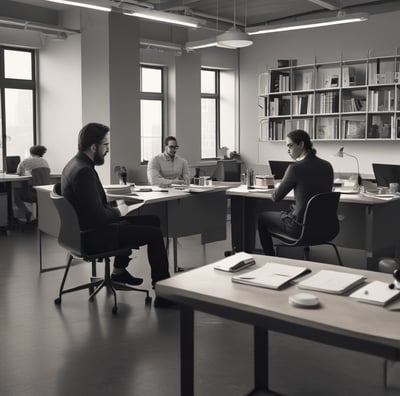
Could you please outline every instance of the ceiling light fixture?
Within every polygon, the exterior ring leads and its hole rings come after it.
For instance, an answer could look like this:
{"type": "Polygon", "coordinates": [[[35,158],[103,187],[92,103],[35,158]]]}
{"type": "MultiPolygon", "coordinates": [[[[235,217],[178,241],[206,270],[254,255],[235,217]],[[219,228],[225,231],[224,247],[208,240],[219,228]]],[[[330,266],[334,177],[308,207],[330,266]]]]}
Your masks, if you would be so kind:
{"type": "Polygon", "coordinates": [[[217,45],[217,43],[216,38],[212,38],[208,39],[200,40],[188,42],[185,44],[185,48],[188,50],[193,50],[207,48],[212,47],[216,47],[217,45]]]}
{"type": "Polygon", "coordinates": [[[74,1],[64,0],[44,0],[49,2],[62,4],[74,6],[78,6],[79,7],[93,9],[107,12],[111,12],[112,8],[111,6],[105,6],[96,5],[88,3],[83,3],[74,1]]]}
{"type": "Polygon", "coordinates": [[[218,46],[221,46],[227,48],[241,48],[249,46],[253,44],[253,40],[251,38],[247,33],[242,31],[236,27],[236,0],[234,0],[234,24],[232,28],[221,34],[216,37],[218,46]]]}
{"type": "Polygon", "coordinates": [[[247,30],[249,35],[253,35],[271,33],[304,29],[314,28],[334,25],[351,23],[358,22],[362,22],[368,20],[368,13],[353,14],[343,15],[338,13],[338,16],[331,18],[326,18],[311,20],[304,20],[286,24],[282,25],[273,25],[255,26],[247,30]]]}
{"type": "Polygon", "coordinates": [[[131,11],[124,10],[123,13],[125,15],[147,19],[159,22],[163,22],[168,23],[189,27],[196,28],[199,26],[199,22],[197,19],[189,17],[182,15],[173,14],[165,12],[152,10],[140,9],[138,8],[131,11]]]}

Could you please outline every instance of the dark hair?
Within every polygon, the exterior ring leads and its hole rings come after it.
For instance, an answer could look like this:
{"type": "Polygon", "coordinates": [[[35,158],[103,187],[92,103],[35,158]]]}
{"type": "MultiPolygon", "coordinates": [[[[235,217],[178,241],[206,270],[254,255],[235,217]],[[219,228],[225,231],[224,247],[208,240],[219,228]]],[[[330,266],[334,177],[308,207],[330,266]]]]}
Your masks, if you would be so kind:
{"type": "Polygon", "coordinates": [[[31,147],[30,148],[30,154],[33,155],[41,157],[47,152],[47,148],[45,146],[41,145],[36,145],[31,147]]]}
{"type": "Polygon", "coordinates": [[[89,123],[80,130],[78,138],[78,149],[80,152],[84,152],[94,144],[99,144],[103,140],[105,136],[109,131],[109,127],[98,123],[89,123]]]}
{"type": "Polygon", "coordinates": [[[297,129],[292,131],[287,134],[287,138],[290,138],[294,143],[299,144],[300,142],[304,142],[304,148],[310,153],[314,155],[316,154],[316,149],[314,148],[309,135],[306,131],[299,129],[297,129]]]}
{"type": "Polygon", "coordinates": [[[164,145],[167,146],[170,140],[171,142],[171,140],[175,141],[176,144],[177,142],[177,140],[175,136],[167,136],[164,140],[164,145]]]}

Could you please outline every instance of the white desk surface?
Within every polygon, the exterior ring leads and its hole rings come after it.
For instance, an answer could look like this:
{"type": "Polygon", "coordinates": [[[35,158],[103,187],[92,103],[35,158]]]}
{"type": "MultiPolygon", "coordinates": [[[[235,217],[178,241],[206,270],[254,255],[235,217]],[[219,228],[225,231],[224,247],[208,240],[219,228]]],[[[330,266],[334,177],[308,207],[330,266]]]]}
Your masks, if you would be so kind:
{"type": "MultiPolygon", "coordinates": [[[[187,198],[193,194],[178,189],[170,188],[167,192],[153,191],[149,192],[145,192],[135,191],[135,195],[129,194],[117,194],[107,193],[108,198],[125,200],[131,202],[143,202],[147,204],[162,202],[187,198]]],[[[230,186],[218,185],[214,186],[208,190],[206,188],[203,193],[212,192],[223,191],[229,189],[230,186]]],[[[43,185],[34,187],[38,190],[51,192],[53,189],[53,185],[43,185]]],[[[138,188],[143,187],[152,187],[150,186],[138,186],[138,188]]],[[[203,192],[199,193],[202,194],[203,192]]]]}
{"type": "MultiPolygon", "coordinates": [[[[400,195],[397,195],[391,199],[382,199],[377,197],[364,195],[361,193],[351,194],[341,193],[340,200],[341,202],[363,204],[373,205],[377,204],[381,204],[389,202],[400,199],[400,195]]],[[[226,193],[230,195],[249,197],[271,199],[272,191],[264,192],[257,192],[251,189],[250,190],[245,186],[238,186],[240,187],[232,188],[228,189],[226,193]]],[[[292,190],[283,200],[294,200],[294,195],[292,190]]]]}
{"type": "Polygon", "coordinates": [[[0,182],[17,181],[31,180],[31,176],[21,176],[16,174],[12,174],[0,173],[0,182]]]}
{"type": "MultiPolygon", "coordinates": [[[[230,280],[233,274],[215,270],[213,263],[175,276],[157,283],[156,288],[157,294],[196,309],[202,310],[201,305],[209,304],[220,307],[232,308],[239,311],[238,317],[241,311],[258,315],[262,317],[281,320],[298,325],[346,336],[354,337],[359,340],[364,340],[400,349],[400,302],[398,299],[386,307],[359,302],[344,295],[334,295],[314,291],[310,292],[320,298],[321,308],[317,309],[300,309],[289,305],[288,300],[289,296],[302,291],[294,284],[282,290],[275,290],[234,283],[230,280]]],[[[274,262],[310,268],[312,272],[309,276],[313,275],[321,269],[326,269],[365,275],[368,281],[379,280],[391,283],[392,275],[313,262],[258,255],[252,255],[256,259],[257,267],[267,262],[274,262]]],[[[246,270],[240,273],[245,274],[246,270]]]]}

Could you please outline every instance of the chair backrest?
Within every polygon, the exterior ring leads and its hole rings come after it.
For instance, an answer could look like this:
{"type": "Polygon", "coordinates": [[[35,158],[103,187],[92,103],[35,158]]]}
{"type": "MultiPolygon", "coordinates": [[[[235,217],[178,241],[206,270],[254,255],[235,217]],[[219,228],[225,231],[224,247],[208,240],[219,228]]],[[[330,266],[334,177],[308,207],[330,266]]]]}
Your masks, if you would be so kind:
{"type": "Polygon", "coordinates": [[[309,245],[307,246],[322,244],[326,242],[329,242],[335,238],[339,232],[339,222],[337,214],[337,210],[340,197],[340,192],[329,192],[315,195],[309,201],[306,208],[303,220],[304,225],[299,239],[296,245],[309,245]]]}
{"type": "Polygon", "coordinates": [[[33,186],[46,185],[51,184],[50,173],[50,169],[47,167],[40,167],[38,168],[32,169],[31,173],[32,177],[32,184],[33,186]]]}
{"type": "Polygon", "coordinates": [[[54,190],[49,194],[57,210],[60,220],[60,227],[58,241],[61,246],[75,255],[82,256],[81,235],[78,217],[75,210],[66,198],[56,192],[57,190],[56,183],[54,190]]]}
{"type": "Polygon", "coordinates": [[[17,170],[18,166],[18,165],[20,162],[21,161],[20,156],[6,156],[6,173],[11,174],[15,174],[17,170]]]}

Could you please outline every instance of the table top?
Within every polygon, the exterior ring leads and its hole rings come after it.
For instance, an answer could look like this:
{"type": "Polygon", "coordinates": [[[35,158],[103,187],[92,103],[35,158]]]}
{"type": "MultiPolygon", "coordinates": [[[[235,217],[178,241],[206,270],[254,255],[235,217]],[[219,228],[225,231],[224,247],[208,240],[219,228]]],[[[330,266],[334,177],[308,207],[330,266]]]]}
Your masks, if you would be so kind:
{"type": "Polygon", "coordinates": [[[19,181],[30,180],[31,178],[31,176],[22,176],[15,174],[0,173],[0,182],[15,181],[19,181]]]}
{"type": "MultiPolygon", "coordinates": [[[[350,193],[343,192],[343,189],[338,189],[339,192],[341,192],[340,200],[341,202],[362,204],[371,205],[382,204],[400,199],[400,195],[396,194],[393,198],[381,198],[373,194],[361,193],[350,193]]],[[[272,195],[272,190],[264,191],[260,189],[248,189],[247,186],[238,186],[240,187],[231,188],[226,191],[227,195],[250,197],[258,198],[271,199],[272,195]]],[[[294,200],[294,194],[292,190],[283,200],[294,200]]]]}
{"type": "MultiPolygon", "coordinates": [[[[296,285],[296,281],[290,286],[280,291],[235,283],[230,280],[233,274],[215,270],[213,263],[202,267],[180,274],[156,284],[156,290],[159,295],[184,304],[189,301],[188,305],[200,310],[202,305],[210,304],[219,307],[221,312],[225,308],[253,314],[260,318],[267,318],[280,320],[290,324],[301,325],[313,329],[376,343],[400,349],[400,302],[397,300],[385,307],[359,302],[345,295],[335,295],[314,291],[309,292],[319,297],[322,306],[318,309],[302,309],[291,306],[288,302],[289,296],[302,291],[296,285]]],[[[365,275],[368,282],[372,280],[380,280],[390,283],[392,279],[391,275],[368,271],[313,262],[258,255],[253,255],[258,267],[268,262],[274,262],[310,268],[313,275],[322,269],[326,269],[365,275]]],[[[246,270],[239,273],[245,274],[246,270]]],[[[256,268],[252,266],[249,270],[256,268]]]]}

